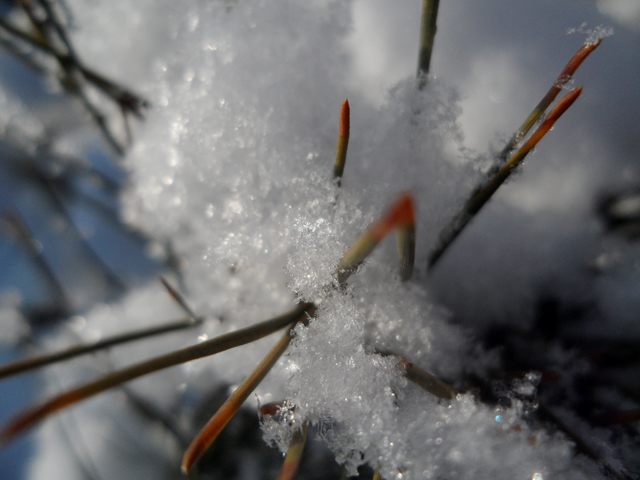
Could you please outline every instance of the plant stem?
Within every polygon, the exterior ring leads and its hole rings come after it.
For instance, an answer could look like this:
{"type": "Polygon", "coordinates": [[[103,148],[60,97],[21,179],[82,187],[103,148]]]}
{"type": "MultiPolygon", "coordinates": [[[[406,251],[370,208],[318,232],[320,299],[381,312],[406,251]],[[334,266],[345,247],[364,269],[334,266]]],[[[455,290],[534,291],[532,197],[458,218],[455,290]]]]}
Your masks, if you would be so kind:
{"type": "Polygon", "coordinates": [[[295,430],[293,434],[292,438],[277,480],[293,480],[298,472],[302,460],[307,438],[308,426],[306,422],[304,422],[300,430],[295,430]]]}
{"type": "Polygon", "coordinates": [[[342,105],[341,110],[340,117],[339,132],[334,170],[334,179],[337,179],[338,186],[340,186],[343,173],[346,161],[347,150],[348,146],[350,129],[350,108],[348,100],[346,98],[342,105]]]}
{"type": "Polygon", "coordinates": [[[499,155],[499,159],[506,160],[516,144],[523,139],[538,119],[541,117],[548,107],[555,99],[562,89],[572,78],[574,73],[584,61],[601,43],[603,39],[599,39],[597,42],[584,45],[571,59],[564,68],[544,97],[533,110],[529,116],[515,133],[499,155]]]}
{"type": "Polygon", "coordinates": [[[414,254],[409,252],[403,258],[402,254],[405,250],[409,250],[412,245],[415,250],[415,241],[411,244],[411,229],[415,229],[415,217],[413,200],[410,194],[404,193],[384,216],[364,233],[342,257],[336,269],[339,283],[343,284],[358,267],[371,253],[382,239],[394,229],[406,229],[405,233],[401,234],[402,245],[400,246],[402,271],[405,275],[412,270],[414,254]]]}
{"type": "Polygon", "coordinates": [[[521,165],[527,155],[548,132],[559,118],[575,101],[583,90],[581,86],[561,99],[548,115],[546,119],[527,141],[500,170],[473,194],[462,210],[441,233],[438,245],[430,255],[428,265],[429,270],[434,266],[458,235],[475,216],[516,168],[521,165]]]}
{"type": "Polygon", "coordinates": [[[279,316],[249,327],[231,332],[198,344],[163,355],[111,373],[99,379],[61,394],[38,406],[29,409],[4,427],[0,433],[0,444],[5,443],[20,432],[59,410],[129,381],[154,372],[211,355],[258,340],[299,320],[314,312],[315,308],[313,304],[300,303],[293,309],[279,316]]]}
{"type": "Polygon", "coordinates": [[[439,0],[424,0],[423,3],[420,39],[418,66],[419,89],[423,89],[426,84],[426,77],[429,72],[432,52],[434,44],[434,40],[437,28],[436,24],[439,4],[439,0]]]}
{"type": "Polygon", "coordinates": [[[248,397],[262,381],[289,345],[291,338],[289,329],[281,339],[247,378],[240,385],[214,415],[191,443],[184,455],[182,465],[183,472],[188,473],[193,465],[215,439],[239,409],[248,397]]]}
{"type": "Polygon", "coordinates": [[[189,317],[189,318],[167,323],[163,325],[138,330],[127,333],[114,336],[90,345],[77,345],[60,351],[48,353],[9,363],[0,366],[0,379],[4,378],[55,363],[73,358],[117,345],[192,327],[202,323],[202,318],[195,318],[189,317]]]}

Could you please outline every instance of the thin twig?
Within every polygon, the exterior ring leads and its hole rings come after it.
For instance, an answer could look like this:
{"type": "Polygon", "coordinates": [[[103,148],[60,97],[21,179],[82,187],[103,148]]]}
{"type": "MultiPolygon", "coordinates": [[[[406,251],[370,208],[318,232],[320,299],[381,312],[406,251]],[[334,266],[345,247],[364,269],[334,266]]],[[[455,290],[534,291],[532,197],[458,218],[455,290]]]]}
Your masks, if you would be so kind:
{"type": "Polygon", "coordinates": [[[306,422],[304,422],[300,430],[295,430],[294,432],[277,480],[293,480],[298,472],[302,460],[307,438],[308,426],[306,422]]]}
{"type": "Polygon", "coordinates": [[[424,0],[423,4],[421,25],[419,54],[418,65],[418,72],[419,88],[422,89],[426,84],[426,78],[430,68],[430,64],[436,30],[437,17],[439,4],[439,0],[424,0]]]}
{"type": "Polygon", "coordinates": [[[462,210],[443,231],[440,236],[439,243],[429,257],[428,268],[432,268],[455,239],[517,167],[521,164],[526,156],[548,132],[559,118],[575,101],[583,90],[581,86],[561,99],[548,115],[546,119],[528,140],[498,172],[475,193],[465,205],[462,210]]]}
{"type": "Polygon", "coordinates": [[[130,112],[142,118],[142,111],[149,103],[95,72],[84,67],[74,52],[63,25],[56,19],[53,11],[47,0],[41,0],[40,3],[46,15],[44,20],[39,19],[37,14],[33,10],[33,4],[29,2],[20,2],[39,34],[38,38],[15,27],[5,19],[0,16],[0,28],[55,58],[64,74],[61,84],[72,94],[78,97],[89,113],[107,141],[119,156],[125,152],[107,125],[105,117],[95,105],[90,101],[81,85],[83,80],[92,84],[114,100],[122,108],[126,131],[128,129],[126,112],[130,112]]]}
{"type": "Polygon", "coordinates": [[[49,25],[55,32],[60,41],[63,43],[69,56],[74,62],[78,63],[78,58],[72,45],[69,39],[66,31],[64,27],[57,17],[53,8],[48,0],[38,0],[38,1],[46,13],[47,17],[45,25],[49,25]]]}
{"type": "MultiPolygon", "coordinates": [[[[149,107],[149,102],[138,95],[130,91],[80,63],[76,63],[75,67],[79,70],[88,82],[92,84],[108,96],[139,118],[143,118],[144,113],[144,109],[149,107]]],[[[0,28],[5,30],[8,33],[46,54],[57,58],[61,55],[47,44],[32,35],[17,28],[0,15],[0,28]]]]}
{"type": "Polygon", "coordinates": [[[280,340],[254,370],[239,386],[208,422],[192,442],[184,455],[182,462],[182,469],[187,474],[193,465],[215,439],[239,409],[251,393],[255,390],[287,348],[291,340],[290,330],[288,330],[280,340]]]}
{"type": "Polygon", "coordinates": [[[569,438],[575,442],[577,450],[598,462],[603,463],[605,468],[618,480],[627,480],[631,478],[614,468],[606,462],[602,455],[594,449],[572,428],[561,419],[558,415],[545,405],[540,402],[537,411],[540,416],[552,422],[556,428],[565,433],[569,438]]]}
{"type": "Polygon", "coordinates": [[[19,240],[29,251],[43,274],[54,291],[58,304],[59,313],[63,316],[70,311],[69,300],[62,285],[58,279],[54,270],[42,253],[42,247],[32,234],[26,223],[20,214],[16,211],[10,211],[5,214],[4,218],[13,229],[19,240]]]}
{"type": "Polygon", "coordinates": [[[113,346],[130,342],[196,326],[202,322],[202,318],[198,318],[194,321],[193,317],[188,318],[166,323],[162,325],[138,330],[110,337],[90,345],[77,345],[60,351],[48,353],[4,364],[0,366],[0,379],[2,379],[44,366],[48,365],[105,349],[113,346]]]}
{"type": "Polygon", "coordinates": [[[287,326],[294,322],[313,314],[315,308],[313,304],[301,303],[287,313],[252,326],[222,335],[204,342],[157,357],[111,373],[99,379],[61,394],[37,406],[30,408],[3,428],[0,434],[0,444],[5,443],[18,433],[40,421],[44,418],[64,408],[114,387],[148,374],[197,359],[212,355],[229,349],[255,341],[287,326]]]}
{"type": "Polygon", "coordinates": [[[64,198],[63,193],[59,191],[58,184],[50,179],[46,174],[40,177],[43,189],[49,192],[49,196],[57,208],[55,209],[60,212],[72,228],[70,230],[75,236],[87,255],[99,266],[101,271],[109,284],[115,291],[123,292],[126,288],[122,280],[103,259],[88,240],[81,232],[74,218],[67,207],[64,198]]]}
{"type": "Polygon", "coordinates": [[[597,42],[584,45],[571,59],[554,82],[548,91],[524,122],[515,133],[499,155],[499,159],[506,160],[516,144],[522,140],[537,121],[555,99],[565,85],[570,82],[575,72],[584,61],[601,43],[603,39],[599,39],[597,42]]]}
{"type": "Polygon", "coordinates": [[[334,177],[337,181],[338,186],[340,186],[345,165],[350,131],[350,108],[348,100],[346,98],[342,105],[340,115],[339,132],[337,145],[336,158],[334,169],[334,177]]]}
{"type": "MultiPolygon", "coordinates": [[[[399,248],[401,255],[401,268],[404,276],[412,269],[413,265],[410,261],[415,257],[410,254],[402,256],[405,249],[411,248],[410,237],[410,230],[415,224],[415,216],[413,200],[410,194],[404,193],[396,202],[386,214],[363,234],[343,256],[339,262],[336,270],[339,283],[344,284],[351,274],[356,271],[358,267],[371,253],[383,238],[394,229],[404,228],[406,232],[399,237],[403,243],[399,248]]],[[[415,248],[415,241],[412,246],[415,248]]]]}

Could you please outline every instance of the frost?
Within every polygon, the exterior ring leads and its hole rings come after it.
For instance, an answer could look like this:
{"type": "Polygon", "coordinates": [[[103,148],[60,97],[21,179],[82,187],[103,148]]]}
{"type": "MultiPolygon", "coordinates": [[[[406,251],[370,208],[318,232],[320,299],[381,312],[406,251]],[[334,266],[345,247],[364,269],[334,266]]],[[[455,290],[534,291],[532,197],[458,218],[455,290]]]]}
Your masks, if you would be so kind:
{"type": "Polygon", "coordinates": [[[614,31],[612,27],[605,26],[603,25],[599,25],[591,29],[587,27],[587,23],[583,22],[579,27],[575,28],[569,28],[566,32],[568,35],[578,33],[585,34],[588,36],[585,38],[584,45],[586,46],[590,45],[594,45],[600,41],[605,38],[613,35],[614,31]]]}

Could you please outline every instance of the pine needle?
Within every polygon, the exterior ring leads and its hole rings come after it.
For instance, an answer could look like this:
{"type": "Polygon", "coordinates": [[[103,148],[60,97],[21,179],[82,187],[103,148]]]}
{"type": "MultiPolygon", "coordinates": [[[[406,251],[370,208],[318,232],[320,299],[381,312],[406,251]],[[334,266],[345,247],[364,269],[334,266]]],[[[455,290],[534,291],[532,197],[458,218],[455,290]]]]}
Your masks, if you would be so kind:
{"type": "MultiPolygon", "coordinates": [[[[367,230],[344,255],[337,266],[338,283],[343,284],[349,277],[368,256],[388,233],[394,229],[406,229],[401,236],[402,243],[400,248],[402,269],[405,275],[413,268],[412,253],[403,256],[403,251],[411,249],[411,229],[415,229],[415,216],[412,196],[406,192],[396,202],[383,218],[367,230]]],[[[415,249],[415,233],[413,245],[415,249]]]]}
{"type": "Polygon", "coordinates": [[[158,326],[138,330],[110,337],[90,345],[77,345],[60,351],[48,353],[4,364],[0,366],[0,379],[29,371],[34,369],[94,352],[114,346],[184,329],[194,327],[202,322],[202,318],[195,318],[190,317],[158,326]]]}
{"type": "Polygon", "coordinates": [[[476,214],[500,186],[523,161],[526,156],[551,129],[555,123],[574,102],[578,98],[582,91],[582,85],[562,98],[549,114],[545,120],[525,143],[501,169],[497,173],[475,196],[470,203],[467,209],[468,213],[472,215],[476,214]]]}
{"type": "Polygon", "coordinates": [[[278,480],[293,480],[295,477],[298,471],[303,458],[304,449],[306,444],[307,434],[308,428],[307,423],[304,423],[301,429],[294,431],[291,441],[278,477],[278,480]]]}
{"type": "Polygon", "coordinates": [[[436,24],[439,4],[439,0],[424,0],[423,4],[421,26],[419,54],[418,67],[419,88],[422,89],[426,83],[426,75],[429,73],[431,57],[433,49],[435,36],[437,28],[436,24]]]}
{"type": "Polygon", "coordinates": [[[148,374],[180,364],[208,356],[242,345],[255,341],[287,326],[294,322],[313,314],[315,310],[313,304],[301,303],[291,310],[282,315],[249,327],[231,332],[198,344],[157,357],[111,373],[99,379],[68,391],[53,398],[38,406],[32,407],[14,419],[0,431],[0,444],[4,444],[17,434],[32,426],[46,417],[60,410],[119,385],[148,374]]]}
{"type": "Polygon", "coordinates": [[[290,331],[288,331],[254,370],[233,393],[209,421],[192,442],[183,457],[182,466],[183,472],[188,473],[193,465],[215,439],[239,409],[250,394],[254,391],[271,369],[288,346],[291,340],[290,331]]]}
{"type": "Polygon", "coordinates": [[[535,123],[543,114],[549,106],[555,99],[565,85],[570,82],[575,72],[584,61],[601,43],[603,39],[600,39],[594,43],[589,43],[583,46],[571,59],[554,82],[549,90],[520,127],[514,134],[503,150],[500,154],[501,159],[506,159],[517,143],[523,139],[535,123]]]}
{"type": "Polygon", "coordinates": [[[383,479],[380,472],[381,468],[380,464],[378,463],[373,475],[372,480],[383,480],[383,479]]]}
{"type": "Polygon", "coordinates": [[[346,98],[342,105],[340,115],[339,135],[337,145],[336,159],[334,169],[334,178],[337,179],[338,186],[340,186],[345,165],[350,131],[350,107],[347,99],[346,98]]]}
{"type": "Polygon", "coordinates": [[[183,295],[168,283],[168,281],[162,276],[159,278],[162,284],[170,295],[183,310],[186,314],[195,319],[197,317],[193,310],[191,309],[183,295]]]}
{"type": "Polygon", "coordinates": [[[402,282],[407,281],[411,278],[413,270],[415,258],[415,224],[409,225],[402,225],[396,229],[398,251],[400,262],[400,276],[402,282]]]}
{"type": "Polygon", "coordinates": [[[405,358],[403,357],[398,357],[404,376],[411,381],[425,390],[442,399],[453,399],[458,393],[452,387],[426,371],[416,366],[405,358]]]}
{"type": "Polygon", "coordinates": [[[429,258],[428,268],[433,267],[458,235],[474,217],[516,168],[521,165],[527,155],[549,131],[560,117],[575,101],[582,92],[582,87],[579,87],[562,98],[552,110],[544,121],[525,143],[499,171],[472,196],[463,209],[444,230],[441,234],[438,245],[429,258]]]}

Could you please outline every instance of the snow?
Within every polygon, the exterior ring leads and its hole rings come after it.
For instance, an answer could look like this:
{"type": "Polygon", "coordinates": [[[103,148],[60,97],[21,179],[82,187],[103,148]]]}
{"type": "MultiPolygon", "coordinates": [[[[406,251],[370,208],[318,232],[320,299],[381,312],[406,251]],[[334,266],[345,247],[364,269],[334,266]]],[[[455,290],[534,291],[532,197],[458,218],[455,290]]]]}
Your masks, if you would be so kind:
{"type": "MultiPolygon", "coordinates": [[[[508,134],[519,123],[511,108],[493,121],[496,106],[505,108],[514,96],[538,81],[525,75],[512,50],[489,52],[488,48],[465,66],[472,74],[458,82],[437,72],[454,60],[434,58],[434,72],[421,92],[410,68],[404,72],[400,57],[394,72],[383,79],[364,79],[381,68],[366,61],[372,46],[355,44],[373,34],[362,29],[362,18],[380,15],[361,1],[68,1],[78,27],[73,33],[80,57],[136,88],[154,105],[146,122],[136,127],[135,141],[124,162],[130,171],[130,185],[123,198],[125,220],[157,241],[160,256],[166,244],[181,260],[180,284],[196,311],[208,317],[201,327],[134,347],[122,347],[102,358],[102,370],[123,365],[252,324],[288,309],[295,300],[319,304],[317,316],[294,330],[292,347],[257,391],[259,399],[286,400],[282,415],[262,418],[265,440],[285,451],[293,431],[306,421],[314,426],[351,475],[360,464],[379,465],[384,478],[601,478],[602,472],[591,460],[575,455],[574,444],[561,433],[551,434],[526,420],[529,407],[519,397],[535,397],[535,381],[510,386],[516,394],[510,409],[481,404],[472,392],[446,403],[408,383],[395,357],[379,353],[393,351],[460,389],[464,378],[485,377],[502,367],[495,351],[487,351],[474,340],[492,325],[530,325],[541,278],[554,278],[560,298],[568,298],[583,286],[580,266],[598,251],[599,230],[588,218],[579,181],[564,189],[573,164],[551,176],[551,188],[541,167],[510,182],[525,185],[498,196],[495,215],[470,237],[460,239],[457,257],[442,260],[448,267],[427,280],[426,259],[441,229],[457,211],[486,169],[482,162],[496,131],[508,134]],[[410,190],[418,212],[416,278],[406,284],[400,283],[393,240],[384,241],[343,289],[336,288],[335,266],[349,247],[401,192],[410,190]],[[340,106],[345,97],[351,105],[351,135],[344,178],[340,190],[331,178],[340,106]],[[465,318],[474,325],[454,323],[453,318],[465,318]],[[585,237],[579,248],[573,246],[576,237],[585,237]]],[[[273,345],[273,338],[134,382],[131,389],[161,410],[175,414],[181,425],[190,425],[197,401],[218,385],[238,385],[273,345]]],[[[86,340],[144,323],[174,319],[182,315],[157,285],[139,288],[111,307],[99,306],[83,315],[86,327],[72,330],[86,340]]],[[[114,447],[102,439],[88,442],[104,478],[129,478],[133,470],[153,478],[164,452],[173,457],[178,447],[146,432],[133,443],[154,452],[153,461],[111,463],[114,447]]],[[[539,147],[540,153],[550,147],[556,166],[560,155],[579,154],[571,142],[586,131],[571,133],[573,119],[562,120],[552,134],[556,139],[539,147]]],[[[51,426],[39,434],[42,453],[36,458],[31,478],[42,478],[57,454],[51,426]]],[[[115,417],[125,401],[102,401],[77,412],[83,419],[98,412],[115,417]]],[[[599,286],[606,312],[629,311],[613,300],[614,281],[599,286]]],[[[95,363],[77,362],[61,384],[76,383],[78,376],[89,377],[95,363]]],[[[598,173],[591,152],[578,172],[591,180],[598,173]]],[[[558,35],[555,41],[570,44],[565,62],[576,48],[576,42],[558,35]]],[[[542,93],[555,77],[542,75],[537,87],[542,93]]],[[[122,420],[114,438],[136,429],[122,420]]],[[[587,41],[606,37],[610,31],[597,27],[587,41]]],[[[86,426],[97,437],[102,415],[86,426]]],[[[51,342],[63,345],[68,340],[69,328],[51,342]]],[[[637,303],[636,293],[625,290],[620,294],[637,303]]],[[[436,52],[447,37],[436,37],[436,52]]],[[[543,162],[539,152],[529,163],[543,162]]],[[[442,26],[452,13],[444,11],[442,26]]]]}

